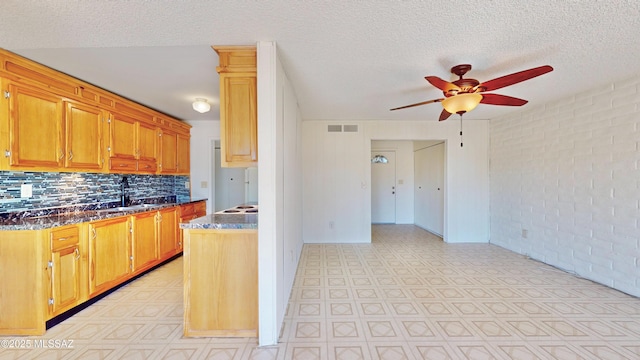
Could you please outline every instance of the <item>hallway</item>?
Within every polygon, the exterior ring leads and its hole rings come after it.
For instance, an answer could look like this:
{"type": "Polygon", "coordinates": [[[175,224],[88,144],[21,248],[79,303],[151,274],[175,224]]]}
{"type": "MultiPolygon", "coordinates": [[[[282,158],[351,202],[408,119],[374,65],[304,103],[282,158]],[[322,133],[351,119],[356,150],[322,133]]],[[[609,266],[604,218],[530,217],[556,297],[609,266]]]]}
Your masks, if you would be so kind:
{"type": "Polygon", "coordinates": [[[640,358],[640,303],[639,299],[574,276],[492,245],[484,244],[445,244],[439,238],[413,225],[373,225],[373,244],[306,244],[304,248],[278,346],[257,348],[256,339],[182,338],[182,257],[123,287],[69,319],[49,330],[45,336],[20,339],[46,339],[73,340],[74,349],[0,350],[0,359],[346,359],[630,359],[640,358]]]}

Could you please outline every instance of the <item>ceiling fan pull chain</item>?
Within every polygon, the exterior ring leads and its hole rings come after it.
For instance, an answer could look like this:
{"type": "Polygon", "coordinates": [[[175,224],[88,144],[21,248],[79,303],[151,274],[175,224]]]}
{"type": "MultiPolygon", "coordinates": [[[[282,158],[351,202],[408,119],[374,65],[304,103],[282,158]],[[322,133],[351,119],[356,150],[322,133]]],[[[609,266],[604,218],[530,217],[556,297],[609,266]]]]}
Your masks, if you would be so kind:
{"type": "Polygon", "coordinates": [[[462,127],[462,114],[460,114],[460,133],[461,141],[460,146],[463,147],[463,141],[462,134],[463,136],[462,127]]]}

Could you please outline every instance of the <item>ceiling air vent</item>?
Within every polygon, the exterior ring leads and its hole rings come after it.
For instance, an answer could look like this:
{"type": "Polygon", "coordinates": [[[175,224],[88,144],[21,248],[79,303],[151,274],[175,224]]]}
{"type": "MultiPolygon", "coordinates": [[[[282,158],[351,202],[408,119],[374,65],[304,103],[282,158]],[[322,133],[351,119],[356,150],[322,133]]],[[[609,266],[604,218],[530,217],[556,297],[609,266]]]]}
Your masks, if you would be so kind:
{"type": "Polygon", "coordinates": [[[344,132],[358,132],[358,125],[344,125],[344,132]]]}
{"type": "Polygon", "coordinates": [[[328,132],[342,132],[342,125],[328,125],[328,132]]]}

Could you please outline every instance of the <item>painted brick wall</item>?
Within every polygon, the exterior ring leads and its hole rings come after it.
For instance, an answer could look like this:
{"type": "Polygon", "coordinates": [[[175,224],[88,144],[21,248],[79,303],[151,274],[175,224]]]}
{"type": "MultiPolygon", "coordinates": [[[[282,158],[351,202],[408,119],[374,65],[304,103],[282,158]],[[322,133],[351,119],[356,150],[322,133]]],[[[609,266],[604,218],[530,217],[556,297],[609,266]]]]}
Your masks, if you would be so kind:
{"type": "MultiPolygon", "coordinates": [[[[74,173],[22,172],[0,171],[0,213],[75,205],[79,205],[119,201],[120,197],[120,182],[123,175],[113,174],[74,173]],[[20,189],[22,184],[32,184],[34,195],[30,198],[20,198],[20,189]]],[[[131,199],[139,199],[174,195],[188,197],[191,191],[185,186],[185,182],[189,182],[189,176],[131,175],[127,175],[130,186],[129,191],[131,199]]]]}
{"type": "Polygon", "coordinates": [[[490,179],[491,243],[498,245],[633,295],[640,296],[640,103],[640,76],[626,81],[609,84],[541,107],[532,107],[515,115],[492,119],[490,123],[490,179]]]}

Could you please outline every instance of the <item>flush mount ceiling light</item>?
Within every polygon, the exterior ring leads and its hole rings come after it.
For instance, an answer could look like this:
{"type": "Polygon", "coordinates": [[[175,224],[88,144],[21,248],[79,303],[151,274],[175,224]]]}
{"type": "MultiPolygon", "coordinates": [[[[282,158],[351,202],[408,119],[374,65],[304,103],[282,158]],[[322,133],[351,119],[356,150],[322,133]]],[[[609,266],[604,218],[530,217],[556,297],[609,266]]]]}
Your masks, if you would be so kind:
{"type": "Polygon", "coordinates": [[[380,163],[384,164],[388,163],[388,159],[385,156],[381,155],[375,155],[371,160],[372,163],[380,163]]]}
{"type": "Polygon", "coordinates": [[[211,106],[208,102],[207,99],[201,98],[196,98],[196,99],[192,104],[193,109],[198,112],[201,113],[205,113],[211,110],[211,106]]]}
{"type": "Polygon", "coordinates": [[[460,114],[471,111],[479,104],[483,97],[481,94],[475,93],[464,93],[445,98],[442,102],[442,105],[447,112],[451,114],[460,114]]]}

